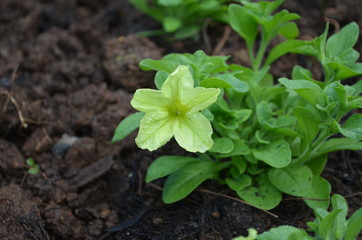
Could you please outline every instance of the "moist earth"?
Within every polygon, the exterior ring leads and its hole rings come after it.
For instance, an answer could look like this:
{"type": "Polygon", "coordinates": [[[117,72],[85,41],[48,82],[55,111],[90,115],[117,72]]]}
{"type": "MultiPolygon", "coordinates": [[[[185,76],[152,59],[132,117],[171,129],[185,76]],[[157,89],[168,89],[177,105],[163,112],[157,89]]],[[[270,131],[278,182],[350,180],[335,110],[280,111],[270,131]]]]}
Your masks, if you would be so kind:
{"type": "MultiPolygon", "coordinates": [[[[119,143],[110,144],[114,130],[120,121],[134,111],[129,103],[135,90],[142,87],[154,88],[153,79],[154,73],[141,71],[137,64],[144,58],[158,59],[169,52],[192,52],[201,49],[211,54],[221,40],[226,27],[215,24],[206,29],[208,37],[182,41],[172,41],[164,37],[140,37],[135,33],[160,27],[156,22],[141,13],[125,0],[73,0],[69,1],[59,0],[1,0],[0,5],[0,213],[0,238],[12,240],[43,239],[103,239],[111,240],[130,239],[227,239],[246,233],[251,226],[261,232],[283,224],[306,228],[306,222],[313,219],[313,214],[301,200],[285,197],[280,206],[271,211],[276,217],[230,198],[236,196],[233,192],[213,181],[207,181],[186,199],[173,204],[164,204],[161,199],[162,179],[146,185],[144,180],[146,169],[155,158],[162,155],[183,155],[187,154],[172,141],[158,151],[150,152],[138,149],[134,144],[135,132],[119,143]],[[33,158],[40,168],[39,174],[28,174],[27,158],[33,158]]],[[[315,1],[301,1],[289,0],[283,5],[287,10],[301,14],[302,19],[298,21],[303,39],[310,39],[322,33],[326,22],[330,23],[332,32],[351,21],[356,21],[362,27],[362,2],[353,0],[315,1]]],[[[361,188],[362,184],[361,152],[344,151],[332,154],[323,174],[332,184],[332,192],[346,196],[351,213],[362,206],[361,188]]],[[[294,65],[299,64],[311,67],[316,77],[323,74],[313,59],[294,55],[287,55],[273,65],[273,74],[278,77],[287,76],[294,65]]],[[[231,55],[231,62],[246,63],[245,47],[237,35],[231,31],[223,48],[214,51],[221,55],[231,55]]],[[[362,43],[360,39],[355,48],[362,53],[362,43]]]]}

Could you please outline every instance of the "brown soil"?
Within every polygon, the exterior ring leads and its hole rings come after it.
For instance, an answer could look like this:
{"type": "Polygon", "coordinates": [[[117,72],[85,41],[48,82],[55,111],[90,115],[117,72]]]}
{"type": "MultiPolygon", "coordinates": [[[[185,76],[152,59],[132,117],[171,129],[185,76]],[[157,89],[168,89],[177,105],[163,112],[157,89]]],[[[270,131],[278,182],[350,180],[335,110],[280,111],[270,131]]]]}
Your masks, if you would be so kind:
{"type": "MultiPolygon", "coordinates": [[[[144,183],[145,172],[150,163],[160,154],[186,154],[172,142],[156,152],[143,151],[136,148],[133,134],[117,144],[110,144],[114,129],[121,120],[132,112],[129,102],[135,89],[142,87],[153,87],[152,73],[139,71],[138,62],[145,58],[159,59],[163,55],[170,52],[192,52],[198,49],[210,50],[217,45],[223,32],[223,26],[208,29],[211,46],[206,46],[203,40],[196,42],[191,40],[170,43],[162,38],[140,38],[134,34],[139,31],[154,28],[157,24],[137,11],[126,0],[73,0],[69,1],[57,0],[1,0],[0,5],[0,211],[0,239],[108,239],[228,239],[246,232],[251,226],[261,232],[282,224],[306,227],[305,223],[312,218],[311,211],[299,200],[282,201],[282,205],[272,211],[279,219],[221,195],[235,196],[232,192],[212,181],[205,182],[198,190],[182,201],[169,205],[162,203],[159,187],[163,181],[156,181],[153,185],[144,183]],[[25,159],[32,157],[40,166],[40,174],[28,175],[25,159]]],[[[285,2],[285,8],[302,15],[302,20],[298,22],[303,39],[315,37],[323,31],[326,20],[332,23],[332,29],[336,29],[351,21],[357,21],[362,27],[362,1],[349,0],[321,1],[290,1],[285,2]]],[[[333,192],[347,196],[361,191],[362,182],[361,155],[358,151],[332,154],[323,176],[332,183],[333,192]]],[[[232,61],[243,62],[244,51],[239,38],[232,33],[220,54],[233,55],[232,61]]],[[[307,60],[299,57],[288,55],[275,64],[273,72],[277,77],[287,75],[294,63],[307,60]]],[[[362,195],[355,195],[347,198],[352,212],[362,206],[362,195]]],[[[362,53],[361,40],[356,48],[362,53]]],[[[316,75],[321,72],[315,68],[316,75]]]]}

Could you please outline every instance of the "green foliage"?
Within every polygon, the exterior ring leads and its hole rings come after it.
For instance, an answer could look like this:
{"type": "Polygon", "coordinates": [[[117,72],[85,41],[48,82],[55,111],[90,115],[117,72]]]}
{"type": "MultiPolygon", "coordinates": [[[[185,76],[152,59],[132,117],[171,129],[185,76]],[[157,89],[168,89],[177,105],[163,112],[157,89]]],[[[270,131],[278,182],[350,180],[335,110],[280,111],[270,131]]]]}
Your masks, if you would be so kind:
{"type": "MultiPolygon", "coordinates": [[[[167,97],[167,91],[162,90],[179,66],[187,66],[191,75],[180,76],[179,83],[169,87],[170,91],[175,91],[185,82],[193,81],[189,89],[178,95],[180,102],[190,98],[191,89],[221,90],[217,98],[202,99],[194,96],[194,101],[201,106],[196,112],[202,116],[203,123],[198,125],[195,120],[192,128],[195,134],[203,132],[204,138],[191,138],[176,139],[182,147],[189,150],[198,144],[203,146],[202,151],[193,148],[192,152],[200,152],[191,158],[178,156],[156,159],[147,172],[147,181],[163,177],[167,177],[163,195],[166,202],[170,203],[182,199],[206,179],[213,179],[226,184],[243,200],[262,209],[271,209],[279,204],[284,194],[305,198],[307,205],[314,209],[328,209],[331,187],[327,180],[319,176],[327,161],[328,153],[341,150],[362,150],[362,115],[358,113],[350,115],[351,111],[362,108],[362,80],[351,86],[341,84],[345,78],[362,74],[359,70],[360,63],[355,63],[359,55],[353,48],[359,34],[358,27],[355,23],[348,24],[338,32],[328,37],[328,25],[322,35],[311,41],[297,40],[298,29],[294,21],[300,17],[285,10],[273,14],[275,10],[283,1],[241,1],[242,5],[231,4],[228,9],[229,22],[231,26],[246,42],[250,59],[250,67],[227,63],[227,57],[208,56],[200,50],[192,54],[170,54],[159,60],[144,59],[139,66],[144,70],[156,70],[155,85],[159,90],[146,90],[162,92],[167,97]],[[282,78],[276,81],[269,72],[270,64],[289,52],[315,57],[324,71],[324,79],[315,79],[311,71],[300,66],[295,66],[290,79],[282,78]],[[212,126],[212,144],[204,144],[210,133],[202,129],[209,121],[212,126]],[[266,52],[271,41],[279,35],[285,40],[266,52]]],[[[147,113],[149,104],[153,102],[161,105],[163,97],[142,101],[134,108],[147,113]]],[[[167,129],[154,130],[152,136],[179,126],[171,123],[167,129]]],[[[163,110],[152,118],[156,119],[163,114],[168,111],[163,110]]],[[[290,233],[300,237],[294,239],[303,239],[303,233],[290,233]]],[[[190,121],[185,121],[182,126],[189,125],[190,121]]],[[[158,148],[166,142],[159,142],[158,148]]],[[[136,91],[135,100],[139,97],[136,91]]],[[[144,134],[140,131],[139,136],[144,134]]],[[[172,134],[166,135],[171,138],[172,134]]]]}
{"type": "Polygon", "coordinates": [[[355,240],[362,229],[362,208],[354,212],[352,216],[348,219],[346,219],[348,211],[348,207],[345,199],[340,195],[337,194],[332,197],[332,204],[333,210],[329,212],[323,208],[317,208],[314,212],[316,217],[313,222],[308,222],[307,225],[311,228],[307,229],[314,234],[310,235],[304,230],[291,226],[284,225],[274,228],[259,235],[257,233],[254,229],[249,229],[249,237],[244,237],[240,236],[233,239],[234,240],[355,240]]]}
{"type": "Polygon", "coordinates": [[[230,0],[151,0],[153,1],[145,0],[129,0],[134,6],[157,21],[161,23],[163,28],[161,30],[157,30],[141,33],[145,35],[166,34],[171,34],[176,39],[183,39],[192,37],[198,34],[204,23],[208,19],[212,19],[221,22],[227,22],[227,3],[230,0]]]}
{"type": "Polygon", "coordinates": [[[26,163],[28,167],[28,173],[34,175],[38,174],[40,171],[39,165],[37,164],[33,158],[27,158],[26,161],[26,163]]]}

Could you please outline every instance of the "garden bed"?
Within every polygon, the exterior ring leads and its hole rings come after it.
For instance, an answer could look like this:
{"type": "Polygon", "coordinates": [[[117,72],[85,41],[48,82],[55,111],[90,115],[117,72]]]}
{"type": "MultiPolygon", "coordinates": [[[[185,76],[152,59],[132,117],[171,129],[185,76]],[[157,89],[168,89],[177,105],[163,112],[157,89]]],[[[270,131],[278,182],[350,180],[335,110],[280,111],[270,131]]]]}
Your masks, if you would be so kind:
{"type": "MultiPolygon", "coordinates": [[[[172,141],[158,151],[152,152],[138,149],[134,143],[135,133],[118,143],[110,144],[115,128],[120,121],[134,111],[129,103],[135,90],[141,87],[153,87],[153,73],[139,70],[138,63],[145,58],[158,59],[170,52],[193,52],[197,50],[212,51],[220,41],[225,27],[217,24],[208,28],[210,46],[205,44],[205,39],[172,42],[163,37],[145,38],[138,37],[135,32],[157,28],[157,23],[142,14],[126,1],[107,0],[41,1],[1,0],[0,5],[0,107],[0,239],[7,239],[161,239],[227,239],[247,233],[247,229],[252,227],[262,232],[276,226],[286,224],[306,228],[305,223],[313,218],[312,212],[301,200],[286,196],[281,205],[267,213],[237,201],[233,192],[213,181],[207,181],[186,199],[173,204],[164,204],[161,199],[162,181],[144,184],[146,169],[155,158],[162,155],[187,154],[172,141]],[[35,175],[29,174],[25,160],[32,157],[40,168],[40,173],[35,175]]],[[[302,20],[297,22],[301,30],[301,38],[310,39],[321,34],[327,21],[336,29],[354,20],[362,27],[362,6],[351,0],[326,2],[302,1],[287,0],[283,7],[302,16],[302,20]]],[[[332,154],[323,175],[332,184],[332,192],[345,196],[352,212],[362,207],[362,183],[361,152],[342,151],[332,154]]],[[[287,78],[293,65],[299,62],[310,65],[317,76],[322,74],[309,58],[292,55],[287,55],[273,65],[273,75],[287,78]]],[[[232,55],[231,62],[243,63],[245,54],[240,39],[232,32],[219,55],[232,55]]],[[[357,43],[356,49],[362,53],[362,40],[357,43]]]]}

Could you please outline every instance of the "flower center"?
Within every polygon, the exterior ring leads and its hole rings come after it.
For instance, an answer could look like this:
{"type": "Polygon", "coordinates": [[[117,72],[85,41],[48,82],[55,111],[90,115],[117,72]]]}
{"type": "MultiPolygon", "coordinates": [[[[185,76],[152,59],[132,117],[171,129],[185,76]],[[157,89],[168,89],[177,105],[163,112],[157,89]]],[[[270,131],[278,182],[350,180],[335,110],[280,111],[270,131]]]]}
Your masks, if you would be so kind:
{"type": "Polygon", "coordinates": [[[174,106],[170,106],[169,111],[170,115],[174,117],[180,117],[184,115],[185,115],[186,111],[185,107],[181,105],[176,105],[178,106],[172,105],[174,106]]]}

